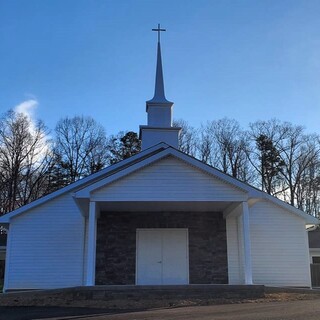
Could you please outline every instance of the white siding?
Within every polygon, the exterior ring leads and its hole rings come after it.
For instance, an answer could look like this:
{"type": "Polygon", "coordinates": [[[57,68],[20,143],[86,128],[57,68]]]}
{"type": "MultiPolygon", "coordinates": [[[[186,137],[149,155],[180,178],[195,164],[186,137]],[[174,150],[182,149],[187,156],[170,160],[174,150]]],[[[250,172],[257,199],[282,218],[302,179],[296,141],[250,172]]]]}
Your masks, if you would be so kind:
{"type": "Polygon", "coordinates": [[[189,165],[182,161],[172,156],[162,159],[151,165],[143,168],[123,178],[93,192],[90,200],[97,201],[128,201],[132,200],[147,201],[229,201],[227,200],[237,201],[246,200],[246,193],[207,174],[196,168],[189,165]]]}
{"type": "Polygon", "coordinates": [[[83,279],[84,234],[84,219],[69,193],[46,203],[13,219],[10,225],[10,234],[9,239],[10,253],[6,273],[7,277],[5,290],[11,289],[46,288],[54,288],[83,285],[83,279]]]}
{"type": "Polygon", "coordinates": [[[305,223],[303,219],[294,215],[267,201],[255,203],[250,209],[250,224],[253,276],[253,282],[256,284],[261,284],[277,286],[310,286],[310,278],[309,257],[307,237],[307,233],[305,229],[305,223]]]}

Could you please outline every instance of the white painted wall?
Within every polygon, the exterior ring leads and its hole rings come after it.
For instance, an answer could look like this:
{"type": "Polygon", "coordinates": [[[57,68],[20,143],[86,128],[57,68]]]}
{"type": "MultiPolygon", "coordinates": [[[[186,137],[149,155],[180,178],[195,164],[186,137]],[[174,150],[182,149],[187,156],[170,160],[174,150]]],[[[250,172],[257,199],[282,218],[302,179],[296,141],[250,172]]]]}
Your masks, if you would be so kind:
{"type": "Polygon", "coordinates": [[[148,104],[147,110],[148,116],[148,126],[161,128],[172,127],[172,104],[170,103],[165,105],[161,104],[158,105],[148,104]]]}
{"type": "Polygon", "coordinates": [[[242,191],[188,164],[174,157],[170,156],[156,162],[114,182],[107,186],[93,192],[91,199],[93,201],[128,201],[132,200],[137,201],[229,201],[227,200],[237,201],[246,200],[246,194],[242,191]]]}
{"type": "Polygon", "coordinates": [[[46,203],[13,219],[10,225],[8,248],[9,253],[7,257],[6,271],[5,290],[12,289],[25,289],[56,288],[83,285],[84,229],[84,219],[74,201],[71,194],[67,194],[46,203]]]}
{"type": "Polygon", "coordinates": [[[140,135],[142,151],[158,144],[164,142],[173,147],[178,148],[179,133],[181,128],[176,128],[172,127],[172,107],[173,103],[166,101],[164,97],[161,97],[161,100],[165,100],[158,103],[149,101],[147,102],[148,124],[147,126],[144,125],[140,126],[140,135]]]}
{"type": "Polygon", "coordinates": [[[228,271],[228,276],[229,284],[234,285],[240,284],[244,284],[243,262],[242,259],[241,252],[243,252],[242,244],[243,244],[242,238],[241,231],[238,226],[239,226],[238,221],[238,217],[227,217],[226,220],[227,244],[228,271]]]}
{"type": "Polygon", "coordinates": [[[154,128],[146,126],[140,126],[141,140],[141,146],[142,150],[144,150],[162,142],[163,142],[175,148],[178,148],[179,141],[179,136],[180,128],[172,128],[174,127],[166,128],[154,128]]]}
{"type": "Polygon", "coordinates": [[[311,286],[310,279],[309,254],[307,233],[305,227],[305,221],[301,218],[267,201],[262,201],[254,204],[250,209],[250,225],[253,278],[253,283],[277,286],[311,286]]]}

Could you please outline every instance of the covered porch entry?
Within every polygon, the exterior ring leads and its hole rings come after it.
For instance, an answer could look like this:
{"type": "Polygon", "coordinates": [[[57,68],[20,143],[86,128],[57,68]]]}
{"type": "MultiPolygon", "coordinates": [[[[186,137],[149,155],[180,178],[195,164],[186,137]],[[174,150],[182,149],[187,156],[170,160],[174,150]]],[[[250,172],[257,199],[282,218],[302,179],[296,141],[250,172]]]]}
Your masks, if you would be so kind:
{"type": "MultiPolygon", "coordinates": [[[[146,202],[131,202],[98,202],[90,202],[90,207],[87,226],[88,251],[87,258],[88,265],[86,279],[86,285],[168,285],[203,284],[228,284],[228,250],[226,220],[228,216],[239,215],[242,225],[246,222],[247,206],[240,202],[146,202]]],[[[245,241],[247,237],[242,237],[242,249],[245,241]]]]}

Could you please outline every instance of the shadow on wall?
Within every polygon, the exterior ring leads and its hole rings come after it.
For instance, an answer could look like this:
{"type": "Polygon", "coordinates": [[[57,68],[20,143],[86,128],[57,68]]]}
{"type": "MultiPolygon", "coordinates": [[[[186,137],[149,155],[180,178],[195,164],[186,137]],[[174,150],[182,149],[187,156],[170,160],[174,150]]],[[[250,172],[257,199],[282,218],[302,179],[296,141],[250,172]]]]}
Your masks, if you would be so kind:
{"type": "Polygon", "coordinates": [[[0,232],[0,292],[2,292],[2,288],[3,284],[5,267],[5,261],[6,249],[7,235],[6,233],[0,232]]]}

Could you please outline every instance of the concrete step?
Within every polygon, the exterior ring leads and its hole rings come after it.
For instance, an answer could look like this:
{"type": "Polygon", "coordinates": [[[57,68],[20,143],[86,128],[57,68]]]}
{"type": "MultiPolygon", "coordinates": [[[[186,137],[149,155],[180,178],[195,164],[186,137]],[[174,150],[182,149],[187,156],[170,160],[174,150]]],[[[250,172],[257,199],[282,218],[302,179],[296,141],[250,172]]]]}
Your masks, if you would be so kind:
{"type": "Polygon", "coordinates": [[[72,294],[75,298],[82,299],[105,299],[109,300],[114,299],[138,299],[151,300],[158,299],[162,300],[175,299],[205,299],[228,298],[256,298],[263,297],[265,292],[265,287],[260,285],[254,285],[250,286],[240,285],[235,286],[229,285],[166,285],[162,286],[104,286],[84,287],[80,287],[75,290],[70,290],[68,294],[72,294]]]}

